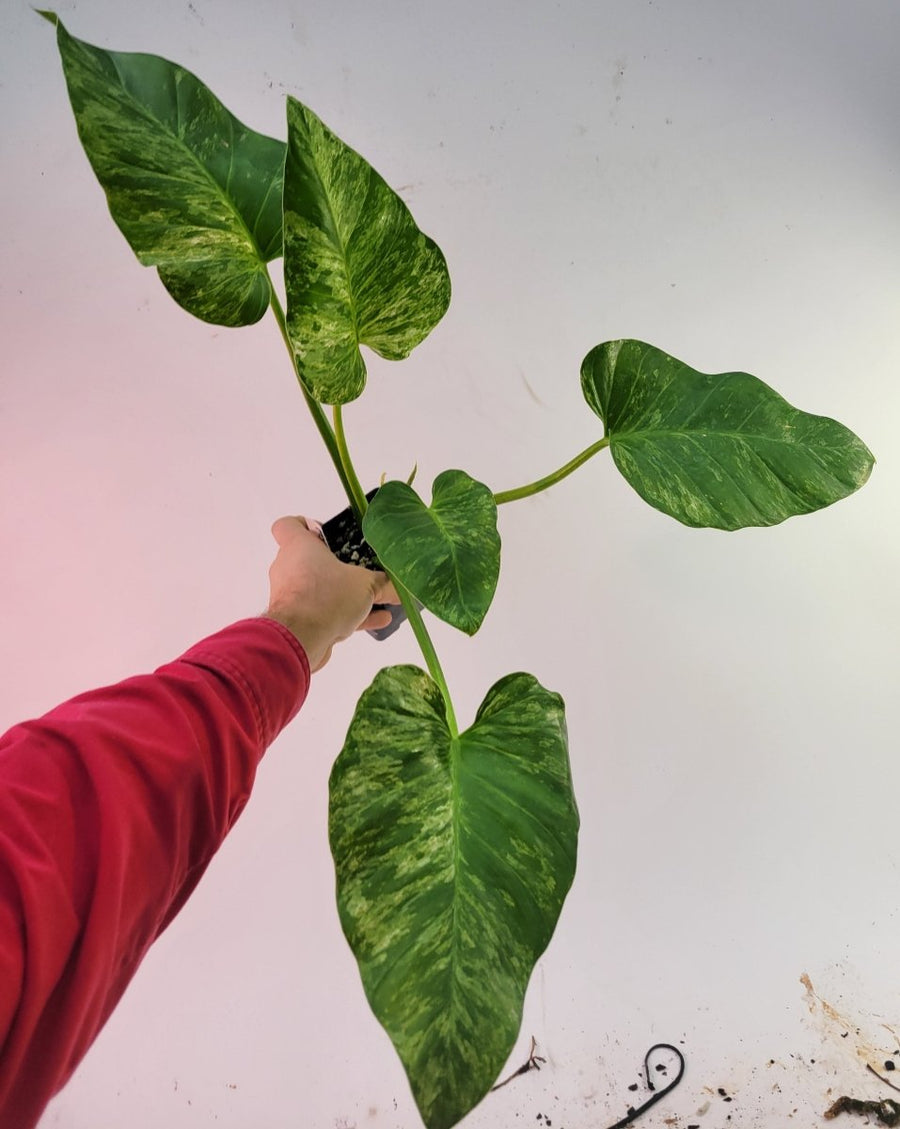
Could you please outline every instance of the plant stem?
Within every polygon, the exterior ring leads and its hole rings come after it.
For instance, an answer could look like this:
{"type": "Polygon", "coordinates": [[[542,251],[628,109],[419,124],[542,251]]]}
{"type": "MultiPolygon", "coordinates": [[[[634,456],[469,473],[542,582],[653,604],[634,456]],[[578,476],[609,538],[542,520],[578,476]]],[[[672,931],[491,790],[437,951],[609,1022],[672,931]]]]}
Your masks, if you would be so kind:
{"type": "Polygon", "coordinates": [[[343,425],[342,406],[338,404],[333,406],[333,417],[334,433],[341,462],[355,500],[354,508],[357,518],[361,522],[367,508],[366,496],[357,476],[350,456],[343,425]]]}
{"type": "MultiPolygon", "coordinates": [[[[432,678],[438,686],[444,702],[447,722],[453,739],[459,735],[455,713],[444,674],[433,644],[415,600],[412,595],[393,574],[385,570],[401,601],[432,678]]],[[[335,405],[334,412],[335,434],[345,472],[355,492],[363,515],[367,508],[367,501],[355,471],[346,441],[340,407],[335,405]]]]}
{"type": "Polygon", "coordinates": [[[388,574],[401,600],[411,627],[425,659],[430,675],[439,688],[444,702],[448,727],[453,738],[458,736],[458,726],[447,683],[433,644],[415,600],[408,590],[392,575],[388,574]]]}
{"type": "Polygon", "coordinates": [[[569,475],[595,454],[609,445],[609,438],[605,437],[589,447],[556,471],[530,484],[511,490],[502,492],[494,495],[494,502],[499,505],[533,495],[549,488],[569,475]]]}
{"type": "Polygon", "coordinates": [[[278,325],[281,335],[290,356],[297,381],[306,401],[314,422],[325,444],[357,520],[361,522],[365,506],[360,510],[358,500],[354,493],[353,486],[346,473],[336,437],[320,404],[312,396],[306,388],[300,376],[297,360],[287,332],[285,314],[269,275],[270,305],[278,325]]]}
{"type": "MultiPolygon", "coordinates": [[[[403,606],[432,678],[438,686],[444,701],[447,723],[453,738],[458,737],[458,729],[453,706],[444,674],[433,644],[415,600],[412,595],[393,574],[387,572],[388,577],[392,581],[403,606]]],[[[340,406],[335,406],[334,411],[335,436],[346,474],[357,495],[363,516],[367,507],[367,502],[351,459],[345,436],[340,406]]]]}
{"type": "MultiPolygon", "coordinates": [[[[360,527],[368,504],[351,459],[344,430],[341,405],[333,406],[334,430],[330,425],[321,405],[311,396],[301,379],[295,355],[287,331],[284,311],[269,276],[270,305],[291,358],[296,378],[343,486],[360,527]]],[[[447,721],[452,737],[458,737],[458,727],[448,687],[432,641],[413,597],[394,576],[388,574],[401,600],[411,627],[427,664],[430,675],[438,686],[444,701],[447,721]]]]}
{"type": "MultiPolygon", "coordinates": [[[[343,429],[343,417],[340,404],[335,404],[333,409],[334,429],[330,425],[320,403],[309,393],[300,375],[294,350],[291,346],[284,311],[269,277],[269,303],[288,351],[300,389],[333,463],[360,527],[367,509],[366,492],[360,485],[343,429]]],[[[447,725],[453,737],[460,735],[456,722],[456,716],[442,667],[439,662],[435,648],[413,596],[395,577],[388,574],[403,606],[428,668],[428,672],[437,684],[443,699],[447,717],[447,725]]]]}
{"type": "MultiPolygon", "coordinates": [[[[386,573],[394,586],[406,612],[409,622],[426,662],[430,674],[440,690],[444,703],[447,722],[452,737],[458,737],[458,729],[453,706],[444,674],[433,644],[415,600],[411,593],[390,573],[386,573]]],[[[357,503],[363,516],[367,508],[367,502],[352,461],[346,440],[340,404],[333,408],[335,438],[345,473],[356,496],[357,503]]],[[[362,515],[358,519],[362,525],[362,515]]]]}

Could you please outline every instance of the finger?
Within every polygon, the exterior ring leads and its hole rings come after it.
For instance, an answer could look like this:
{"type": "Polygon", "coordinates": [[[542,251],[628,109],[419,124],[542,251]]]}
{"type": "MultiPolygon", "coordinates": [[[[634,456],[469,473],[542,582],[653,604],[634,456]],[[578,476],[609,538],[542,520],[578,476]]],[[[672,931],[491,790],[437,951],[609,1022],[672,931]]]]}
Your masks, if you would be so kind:
{"type": "Polygon", "coordinates": [[[384,629],[390,625],[393,617],[390,611],[386,609],[379,609],[371,611],[366,619],[362,622],[357,630],[364,630],[366,631],[384,629]]]}
{"type": "Polygon", "coordinates": [[[279,546],[283,546],[299,534],[300,530],[308,530],[309,528],[306,517],[299,516],[285,516],[276,520],[271,527],[271,532],[279,546]]]}
{"type": "Polygon", "coordinates": [[[401,601],[392,582],[389,581],[385,573],[378,571],[373,571],[373,578],[375,581],[375,586],[373,603],[384,604],[400,604],[401,601]]]}
{"type": "Polygon", "coordinates": [[[306,524],[309,531],[313,533],[323,542],[327,545],[327,541],[325,536],[323,527],[321,523],[313,519],[306,519],[306,524]]]}

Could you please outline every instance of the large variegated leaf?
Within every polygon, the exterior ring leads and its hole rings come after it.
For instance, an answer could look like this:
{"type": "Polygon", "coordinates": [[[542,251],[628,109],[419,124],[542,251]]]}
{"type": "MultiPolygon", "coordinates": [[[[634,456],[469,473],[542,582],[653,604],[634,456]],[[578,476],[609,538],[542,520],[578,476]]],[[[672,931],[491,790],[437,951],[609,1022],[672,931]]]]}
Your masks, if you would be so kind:
{"type": "Polygon", "coordinates": [[[479,629],[496,590],[500,564],[500,539],[497,527],[497,508],[490,489],[459,470],[449,470],[438,476],[433,485],[433,501],[428,507],[408,484],[393,480],[381,486],[368,508],[363,523],[364,535],[382,563],[421,603],[440,618],[471,635],[479,629]]]}
{"type": "Polygon", "coordinates": [[[330,840],[336,868],[338,907],[344,932],[357,959],[369,1003],[392,1040],[406,1070],[420,1112],[429,1129],[446,1129],[461,1119],[489,1090],[511,1051],[520,1027],[524,994],[534,964],[550,940],[574,874],[579,821],[571,783],[563,702],[528,674],[511,674],[491,688],[471,728],[455,738],[449,731],[440,691],[427,674],[412,665],[382,669],[360,700],[330,782],[330,840]]]}
{"type": "Polygon", "coordinates": [[[54,12],[40,13],[55,24],[64,73],[81,143],[105,192],[112,216],[142,264],[156,267],[167,290],[182,307],[205,321],[228,326],[249,325],[263,317],[271,298],[265,263],[281,254],[281,197],[285,144],[244,127],[191,72],[158,56],[107,51],[70,36],[54,12]]]}
{"type": "Polygon", "coordinates": [[[629,339],[597,345],[585,358],[581,372],[583,392],[590,406],[604,422],[615,464],[630,484],[651,505],[688,525],[732,530],[748,526],[766,526],[827,506],[863,486],[875,461],[866,446],[846,427],[832,419],[799,411],[758,378],[745,373],[703,374],[650,345],[629,339]]]}
{"type": "Polygon", "coordinates": [[[288,145],[284,192],[285,282],[287,297],[287,324],[301,379],[314,398],[326,404],[346,403],[361,395],[367,371],[358,346],[363,343],[387,359],[401,359],[426,337],[445,313],[450,300],[450,281],[442,251],[418,229],[406,205],[363,158],[333,134],[310,109],[288,97],[288,145]]]}

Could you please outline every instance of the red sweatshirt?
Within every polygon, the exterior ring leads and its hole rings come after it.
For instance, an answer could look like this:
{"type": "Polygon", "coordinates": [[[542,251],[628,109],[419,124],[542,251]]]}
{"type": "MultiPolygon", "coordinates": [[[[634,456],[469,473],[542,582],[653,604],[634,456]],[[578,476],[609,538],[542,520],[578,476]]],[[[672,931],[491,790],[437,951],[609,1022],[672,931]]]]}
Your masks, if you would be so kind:
{"type": "Polygon", "coordinates": [[[0,738],[0,1129],[31,1129],[54,1093],[64,1085],[109,1016],[148,949],[180,910],[247,802],[262,753],[299,710],[309,688],[307,655],[289,629],[261,616],[241,621],[207,638],[158,671],[77,696],[41,718],[18,724],[0,738]]]}

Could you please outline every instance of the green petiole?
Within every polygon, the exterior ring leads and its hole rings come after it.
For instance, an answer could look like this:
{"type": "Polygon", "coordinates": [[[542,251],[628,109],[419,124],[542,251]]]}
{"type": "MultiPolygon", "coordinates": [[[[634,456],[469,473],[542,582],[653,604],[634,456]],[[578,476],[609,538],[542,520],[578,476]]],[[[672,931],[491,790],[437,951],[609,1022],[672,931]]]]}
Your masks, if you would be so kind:
{"type": "MultiPolygon", "coordinates": [[[[432,678],[438,686],[443,697],[448,726],[453,737],[459,736],[454,710],[445,677],[433,644],[413,596],[392,574],[387,573],[401,601],[432,678]]],[[[366,499],[351,459],[345,436],[340,406],[334,406],[335,435],[344,470],[357,496],[363,516],[367,507],[366,499]]]]}
{"type": "Polygon", "coordinates": [[[366,496],[357,476],[350,457],[343,425],[342,405],[333,405],[333,418],[334,434],[341,462],[352,493],[351,502],[358,521],[361,523],[367,508],[366,496]]]}
{"type": "Polygon", "coordinates": [[[609,437],[605,437],[589,447],[556,471],[534,482],[515,489],[494,494],[494,502],[499,505],[533,495],[547,489],[571,474],[595,454],[609,445],[609,437]]]}
{"type": "Polygon", "coordinates": [[[448,727],[453,738],[458,737],[458,726],[454,709],[444,674],[431,639],[419,610],[413,597],[396,578],[388,574],[401,600],[411,627],[425,659],[430,675],[439,688],[443,697],[448,727]]]}
{"type": "MultiPolygon", "coordinates": [[[[341,406],[336,404],[333,408],[334,428],[330,425],[321,405],[309,394],[300,377],[294,352],[287,332],[284,312],[270,279],[270,305],[291,358],[298,383],[338,474],[356,518],[361,527],[367,506],[366,498],[353,465],[346,439],[341,406]]],[[[448,726],[453,737],[458,736],[458,727],[452,702],[446,680],[432,641],[413,597],[396,578],[388,574],[400,599],[431,676],[439,688],[444,702],[448,726]]]]}
{"type": "Polygon", "coordinates": [[[361,522],[366,505],[360,509],[357,497],[354,494],[353,486],[346,473],[336,437],[320,404],[313,398],[304,385],[300,375],[295,354],[287,332],[285,314],[267,271],[270,295],[270,306],[278,324],[281,335],[292,361],[295,376],[306,401],[314,422],[324,442],[357,520],[361,522]]]}

